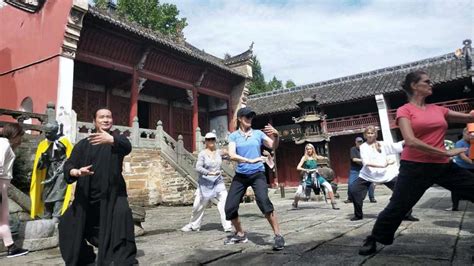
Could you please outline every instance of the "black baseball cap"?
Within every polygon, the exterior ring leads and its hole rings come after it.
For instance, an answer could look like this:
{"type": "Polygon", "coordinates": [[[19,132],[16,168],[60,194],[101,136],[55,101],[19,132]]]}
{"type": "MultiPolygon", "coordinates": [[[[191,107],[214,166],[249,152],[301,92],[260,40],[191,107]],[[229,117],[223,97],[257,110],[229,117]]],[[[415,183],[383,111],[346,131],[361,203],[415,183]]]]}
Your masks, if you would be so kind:
{"type": "Polygon", "coordinates": [[[242,107],[244,108],[240,108],[237,113],[237,117],[244,117],[242,116],[251,117],[255,117],[256,115],[256,114],[251,108],[247,107],[242,107]]]}

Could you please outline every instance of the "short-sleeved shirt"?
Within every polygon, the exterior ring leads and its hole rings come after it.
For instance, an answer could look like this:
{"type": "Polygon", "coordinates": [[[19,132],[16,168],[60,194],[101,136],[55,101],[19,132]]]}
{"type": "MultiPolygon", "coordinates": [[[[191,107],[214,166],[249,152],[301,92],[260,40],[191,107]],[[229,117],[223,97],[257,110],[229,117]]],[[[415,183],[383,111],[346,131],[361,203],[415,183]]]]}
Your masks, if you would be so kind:
{"type": "Polygon", "coordinates": [[[351,148],[350,152],[350,156],[351,170],[359,171],[362,169],[362,165],[357,163],[352,160],[355,158],[359,159],[361,158],[360,154],[360,150],[359,148],[354,146],[354,147],[351,148]]]}
{"type": "MultiPolygon", "coordinates": [[[[422,109],[410,103],[407,103],[398,109],[396,118],[397,124],[401,117],[407,118],[411,122],[411,126],[415,137],[425,143],[441,150],[445,150],[444,141],[445,135],[448,125],[446,118],[449,109],[432,104],[425,105],[425,109],[422,109]]],[[[449,163],[449,157],[428,153],[412,147],[405,146],[401,155],[402,160],[427,163],[449,163]]]]}
{"type": "MultiPolygon", "coordinates": [[[[474,164],[472,164],[468,163],[461,159],[461,158],[459,155],[454,158],[454,162],[459,166],[462,168],[469,169],[474,169],[474,164]]],[[[470,152],[469,150],[471,145],[463,139],[460,140],[455,143],[455,148],[467,148],[467,150],[465,153],[465,154],[468,158],[470,156],[470,152]]]]}
{"type": "Polygon", "coordinates": [[[15,155],[10,145],[10,143],[8,139],[1,137],[0,138],[0,179],[9,179],[11,180],[13,176],[13,166],[15,158],[15,155]]]}
{"type": "MultiPolygon", "coordinates": [[[[253,159],[257,158],[261,156],[261,147],[264,141],[266,135],[260,130],[252,130],[250,134],[247,137],[241,130],[237,130],[229,135],[228,140],[230,142],[234,142],[236,145],[236,154],[245,158],[249,159],[253,159]]],[[[255,163],[247,163],[239,162],[236,169],[237,173],[249,175],[259,172],[264,172],[265,170],[263,162],[255,163]]]]}

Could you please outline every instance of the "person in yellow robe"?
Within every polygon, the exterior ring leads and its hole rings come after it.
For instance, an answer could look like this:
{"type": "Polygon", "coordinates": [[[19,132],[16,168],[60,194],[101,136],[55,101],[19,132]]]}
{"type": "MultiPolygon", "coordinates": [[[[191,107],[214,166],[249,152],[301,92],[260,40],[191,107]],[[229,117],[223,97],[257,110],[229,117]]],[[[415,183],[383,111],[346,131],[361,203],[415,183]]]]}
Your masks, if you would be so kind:
{"type": "Polygon", "coordinates": [[[33,171],[30,190],[31,206],[31,218],[53,219],[57,223],[60,217],[68,207],[71,198],[72,186],[67,184],[64,178],[63,165],[70,155],[72,150],[72,145],[70,141],[60,133],[58,122],[48,122],[45,127],[45,133],[46,139],[40,142],[37,149],[33,167],[33,171]]]}

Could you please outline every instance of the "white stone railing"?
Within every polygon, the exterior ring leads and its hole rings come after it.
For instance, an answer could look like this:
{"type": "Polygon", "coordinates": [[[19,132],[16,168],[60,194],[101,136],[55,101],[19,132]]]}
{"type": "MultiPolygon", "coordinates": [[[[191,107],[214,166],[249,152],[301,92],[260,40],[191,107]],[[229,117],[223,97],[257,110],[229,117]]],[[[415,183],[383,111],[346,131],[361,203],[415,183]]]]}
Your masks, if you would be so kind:
{"type": "MultiPolygon", "coordinates": [[[[133,121],[132,127],[120,126],[113,126],[111,131],[122,134],[125,134],[130,141],[133,147],[144,148],[156,148],[160,150],[164,158],[179,172],[190,180],[196,186],[198,176],[195,170],[195,166],[197,158],[194,154],[186,150],[184,146],[183,136],[179,135],[177,141],[171,137],[168,133],[164,131],[162,121],[158,121],[157,124],[156,129],[145,129],[139,128],[138,118],[135,117],[133,121]]],[[[93,132],[95,126],[91,123],[83,122],[76,122],[76,143],[86,137],[93,132]]],[[[198,151],[202,150],[204,147],[204,138],[200,133],[200,129],[196,130],[197,143],[201,143],[196,146],[198,151]]],[[[231,163],[227,162],[223,164],[223,171],[227,173],[229,176],[233,176],[235,172],[231,163]]]]}

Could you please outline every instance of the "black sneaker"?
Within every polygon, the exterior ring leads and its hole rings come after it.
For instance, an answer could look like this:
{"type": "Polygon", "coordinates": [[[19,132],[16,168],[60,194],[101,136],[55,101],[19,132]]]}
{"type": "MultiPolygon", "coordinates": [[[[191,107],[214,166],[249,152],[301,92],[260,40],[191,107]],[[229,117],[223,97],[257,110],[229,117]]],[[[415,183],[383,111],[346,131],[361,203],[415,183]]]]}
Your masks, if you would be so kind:
{"type": "Polygon", "coordinates": [[[7,258],[11,258],[19,256],[26,255],[29,251],[30,250],[23,249],[18,247],[14,244],[13,244],[8,247],[7,258]]]}
{"type": "Polygon", "coordinates": [[[402,220],[406,221],[410,221],[414,222],[419,221],[419,219],[411,215],[407,216],[402,220]]]}
{"type": "Polygon", "coordinates": [[[354,216],[351,218],[350,217],[350,221],[356,221],[364,219],[362,217],[354,216]]]}
{"type": "Polygon", "coordinates": [[[348,199],[344,201],[342,201],[346,204],[352,203],[352,200],[348,199]]]}
{"type": "Polygon", "coordinates": [[[368,236],[364,241],[363,245],[359,250],[359,255],[363,255],[364,256],[372,254],[376,252],[376,241],[372,236],[368,236]]]}
{"type": "Polygon", "coordinates": [[[295,202],[292,203],[292,208],[293,210],[297,210],[298,208],[298,204],[295,202]]]}
{"type": "Polygon", "coordinates": [[[285,245],[285,241],[283,237],[284,236],[279,235],[275,235],[274,240],[273,250],[281,250],[283,249],[285,245]]]}
{"type": "Polygon", "coordinates": [[[235,234],[228,238],[224,241],[224,245],[229,245],[241,243],[245,243],[248,242],[248,239],[246,234],[242,235],[244,236],[239,236],[236,232],[235,234]]]}
{"type": "Polygon", "coordinates": [[[370,199],[370,203],[377,203],[377,200],[375,198],[371,198],[373,199],[370,199]]]}

